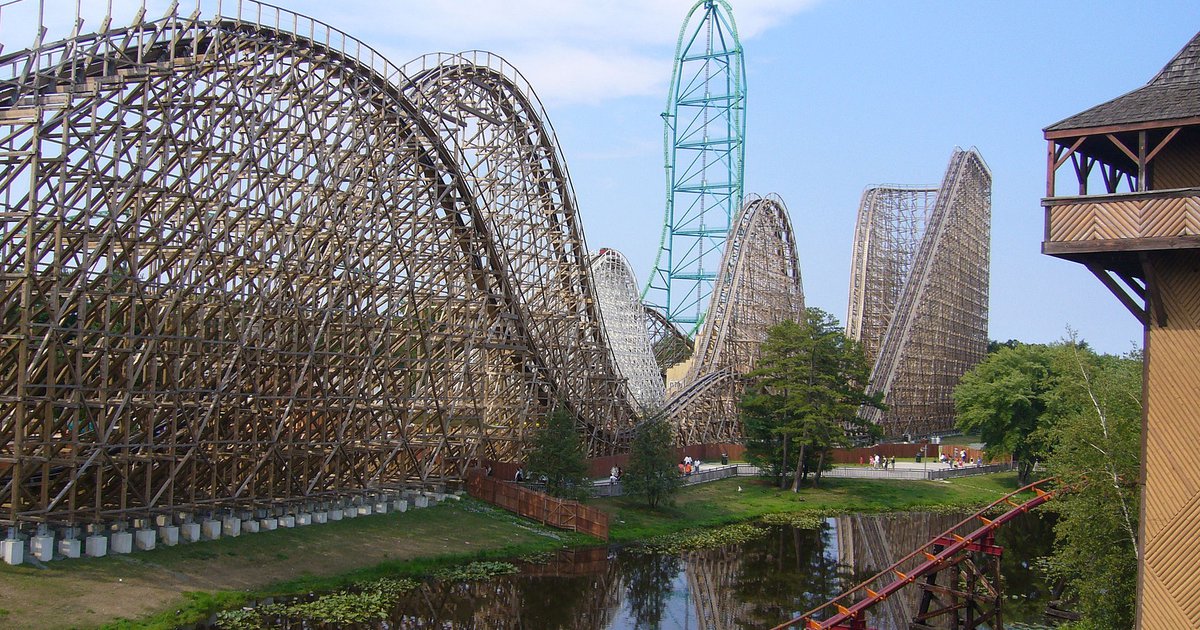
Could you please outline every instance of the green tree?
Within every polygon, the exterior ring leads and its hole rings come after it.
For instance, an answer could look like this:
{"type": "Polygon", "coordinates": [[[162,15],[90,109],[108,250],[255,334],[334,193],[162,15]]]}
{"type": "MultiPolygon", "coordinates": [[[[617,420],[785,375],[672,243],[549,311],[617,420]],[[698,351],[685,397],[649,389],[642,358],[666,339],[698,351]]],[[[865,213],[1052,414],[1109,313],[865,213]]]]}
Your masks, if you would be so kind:
{"type": "Polygon", "coordinates": [[[989,340],[987,349],[987,353],[991,354],[996,352],[1003,348],[1015,348],[1021,344],[1020,340],[1010,339],[1003,342],[996,340],[989,340]]]}
{"type": "Polygon", "coordinates": [[[628,468],[623,476],[624,489],[631,495],[644,497],[651,508],[657,507],[664,499],[668,501],[680,486],[679,470],[675,462],[674,439],[674,430],[664,417],[656,414],[636,426],[632,442],[628,468]]]}
{"type": "Polygon", "coordinates": [[[987,445],[988,456],[1011,455],[1018,462],[1018,479],[1023,484],[1028,483],[1034,466],[1046,449],[1045,430],[1049,418],[1044,416],[1048,394],[1054,386],[1051,369],[1052,346],[1019,344],[1015,347],[1001,347],[963,376],[953,394],[957,416],[957,427],[965,433],[978,433],[987,445]]]}
{"type": "Polygon", "coordinates": [[[532,478],[546,477],[546,492],[554,496],[568,498],[585,498],[588,494],[588,469],[581,440],[569,411],[560,405],[550,414],[545,425],[538,430],[534,438],[533,448],[527,460],[527,466],[532,478]]]}
{"type": "Polygon", "coordinates": [[[814,485],[819,484],[820,472],[830,464],[828,454],[832,448],[848,442],[847,428],[862,432],[867,429],[858,418],[858,409],[865,404],[882,407],[879,396],[865,393],[868,371],[867,361],[860,345],[846,336],[835,317],[818,308],[808,308],[803,323],[787,321],[771,328],[762,347],[762,354],[741,404],[748,459],[777,480],[781,488],[786,488],[790,480],[793,491],[797,491],[810,470],[815,471],[814,485]]]}
{"type": "Polygon", "coordinates": [[[1141,428],[1142,361],[1139,353],[1123,357],[1096,354],[1072,340],[1053,357],[1052,370],[1057,376],[1052,394],[1047,397],[1047,414],[1053,419],[1047,434],[1050,448],[1046,463],[1047,472],[1073,488],[1046,506],[1060,515],[1055,526],[1054,554],[1049,559],[1050,575],[1065,580],[1070,593],[1076,595],[1083,619],[1070,627],[1084,629],[1120,629],[1134,627],[1138,557],[1137,536],[1138,529],[1141,428]]]}

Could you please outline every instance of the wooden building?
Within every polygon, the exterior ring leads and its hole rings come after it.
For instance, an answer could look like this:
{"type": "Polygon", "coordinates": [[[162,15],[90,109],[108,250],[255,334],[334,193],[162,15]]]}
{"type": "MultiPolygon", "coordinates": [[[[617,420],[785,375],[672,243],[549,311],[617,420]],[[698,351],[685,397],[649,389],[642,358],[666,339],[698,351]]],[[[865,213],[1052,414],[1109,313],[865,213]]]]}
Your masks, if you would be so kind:
{"type": "Polygon", "coordinates": [[[1139,544],[1138,621],[1139,628],[1200,628],[1200,465],[1196,465],[1196,447],[1200,432],[1200,275],[1200,34],[1196,35],[1147,85],[1045,128],[1048,145],[1046,227],[1043,253],[1085,264],[1145,326],[1145,383],[1143,421],[1143,478],[1139,544]]]}

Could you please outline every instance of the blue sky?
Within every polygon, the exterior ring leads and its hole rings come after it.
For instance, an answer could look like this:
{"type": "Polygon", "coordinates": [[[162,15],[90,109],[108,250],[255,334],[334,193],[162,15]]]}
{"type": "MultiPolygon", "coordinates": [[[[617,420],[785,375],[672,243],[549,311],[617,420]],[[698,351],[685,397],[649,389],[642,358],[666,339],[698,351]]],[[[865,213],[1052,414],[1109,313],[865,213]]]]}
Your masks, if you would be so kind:
{"type": "MultiPolygon", "coordinates": [[[[1083,266],[1040,255],[1045,181],[1045,126],[1144,84],[1200,29],[1200,1],[1125,2],[1010,0],[1004,2],[861,0],[731,1],[745,51],[748,87],[746,191],[781,194],[793,219],[808,305],[821,307],[844,320],[854,222],[862,189],[880,183],[938,185],[954,146],[977,147],[993,172],[990,337],[1043,342],[1060,339],[1070,326],[1100,351],[1122,353],[1142,343],[1141,327],[1083,266]]],[[[484,47],[507,57],[528,77],[545,104],[569,166],[590,248],[616,247],[630,259],[643,283],[653,262],[660,234],[665,193],[661,120],[678,29],[692,2],[509,2],[502,17],[475,6],[463,27],[405,29],[413,42],[387,36],[396,49],[484,47]],[[547,5],[557,6],[552,17],[538,12],[547,5]]],[[[421,9],[435,25],[446,3],[432,2],[421,9]]],[[[363,37],[385,37],[381,26],[363,37]]]]}
{"type": "MultiPolygon", "coordinates": [[[[855,213],[864,187],[880,184],[938,185],[953,147],[977,147],[993,172],[990,337],[1043,342],[1062,338],[1069,325],[1100,351],[1119,353],[1141,344],[1141,327],[1082,266],[1040,255],[1046,147],[1041,128],[1146,83],[1200,28],[1200,1],[1152,0],[1133,3],[1071,0],[939,1],[863,0],[731,0],[745,51],[748,80],[746,191],[780,194],[794,222],[807,302],[844,319],[855,213]]],[[[590,249],[613,246],[626,254],[643,283],[653,262],[661,230],[664,201],[662,122],[675,42],[692,0],[298,0],[279,3],[343,29],[382,51],[398,64],[426,52],[486,49],[504,56],[526,75],[544,103],[570,169],[590,249]]],[[[0,16],[0,40],[8,52],[25,46],[29,34],[12,31],[14,6],[0,16]]],[[[115,0],[118,16],[138,2],[115,0]]],[[[165,2],[151,2],[150,16],[160,15],[165,2]]],[[[84,1],[102,12],[104,1],[84,1]]],[[[186,14],[195,2],[180,0],[186,14]]],[[[67,19],[57,11],[48,20],[67,19]]]]}

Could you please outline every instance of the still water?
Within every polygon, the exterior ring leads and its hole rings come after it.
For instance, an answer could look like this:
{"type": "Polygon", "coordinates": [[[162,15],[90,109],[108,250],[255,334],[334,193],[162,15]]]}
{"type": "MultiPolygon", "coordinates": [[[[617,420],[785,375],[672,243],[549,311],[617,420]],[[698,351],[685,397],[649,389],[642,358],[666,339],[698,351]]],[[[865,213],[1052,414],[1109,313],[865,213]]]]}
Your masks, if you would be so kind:
{"type": "MultiPolygon", "coordinates": [[[[818,530],[773,525],[762,538],[744,544],[678,554],[648,553],[632,549],[600,548],[563,552],[548,563],[519,563],[522,572],[481,581],[449,583],[428,582],[401,598],[389,619],[374,628],[519,629],[679,629],[718,630],[771,627],[820,604],[880,570],[962,519],[958,516],[912,513],[879,515],[851,515],[827,519],[818,530]]],[[[996,543],[1004,548],[1001,566],[1005,623],[1043,624],[1049,589],[1033,561],[1049,553],[1052,537],[1050,517],[1031,513],[1001,528],[996,543]]],[[[874,608],[868,624],[873,628],[906,628],[917,606],[917,589],[910,588],[906,597],[895,597],[874,608]]],[[[288,621],[279,618],[272,623],[286,625],[288,621]]]]}

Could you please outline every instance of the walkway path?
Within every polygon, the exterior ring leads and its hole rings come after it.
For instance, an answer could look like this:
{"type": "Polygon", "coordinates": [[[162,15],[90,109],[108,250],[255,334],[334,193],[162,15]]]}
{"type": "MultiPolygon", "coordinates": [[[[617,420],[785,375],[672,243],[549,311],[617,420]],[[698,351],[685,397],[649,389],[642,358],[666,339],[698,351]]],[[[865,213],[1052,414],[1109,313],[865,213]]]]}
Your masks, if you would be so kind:
{"type": "MultiPolygon", "coordinates": [[[[1015,468],[1010,464],[1001,464],[981,466],[970,466],[953,469],[946,465],[935,461],[918,464],[913,462],[896,462],[895,468],[884,470],[861,466],[837,466],[822,473],[822,478],[846,478],[908,480],[938,480],[1007,471],[1015,468]]],[[[683,485],[693,485],[736,476],[740,477],[759,476],[759,468],[748,464],[740,463],[724,465],[703,465],[701,472],[683,477],[683,485]]],[[[624,493],[620,482],[613,483],[606,479],[594,481],[594,496],[620,496],[624,493]]]]}

